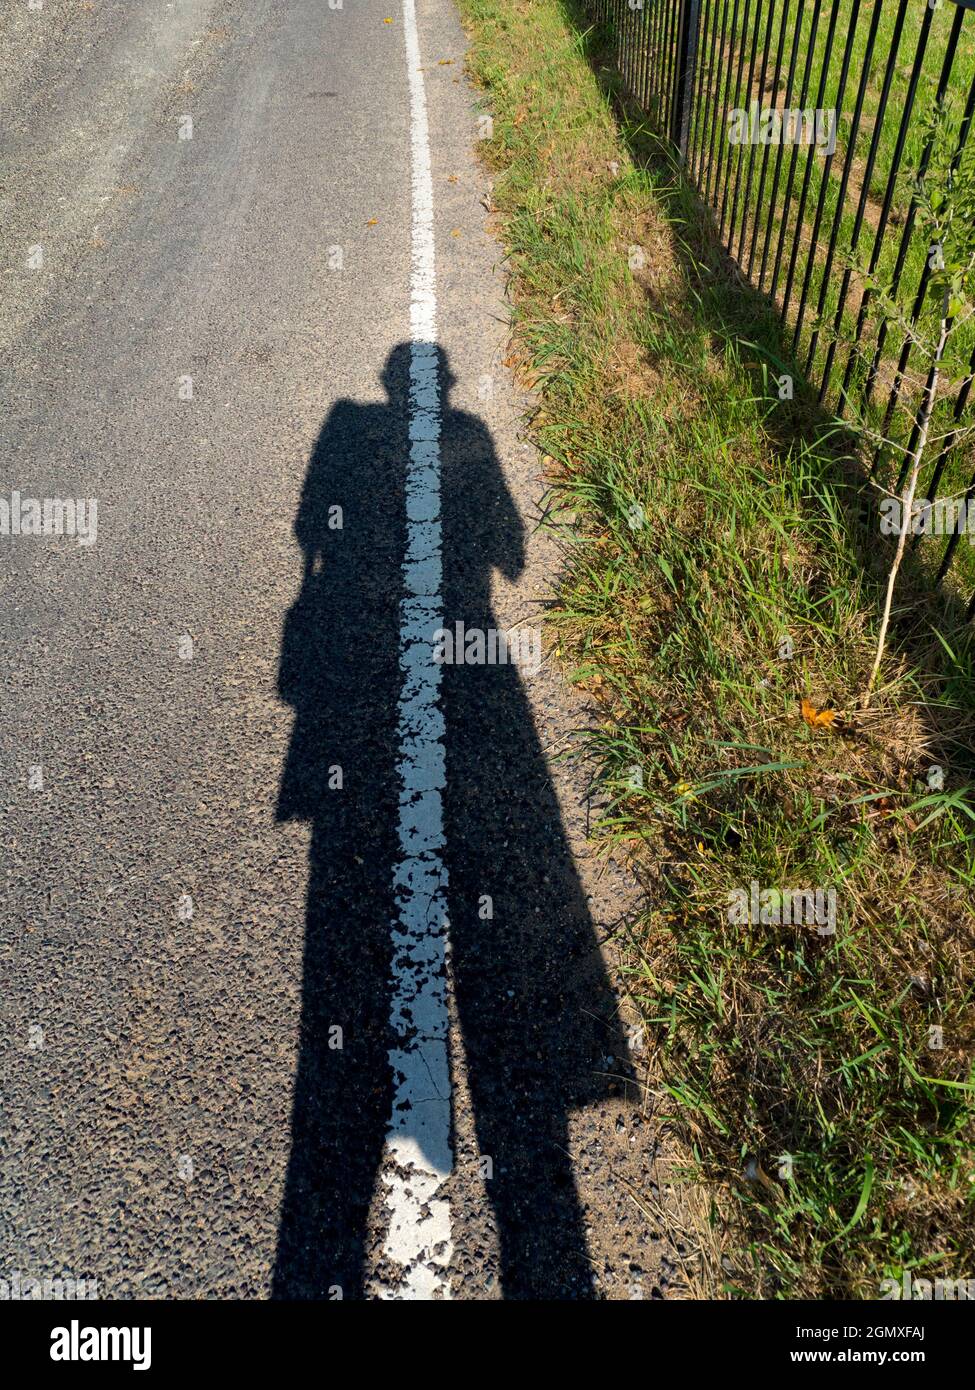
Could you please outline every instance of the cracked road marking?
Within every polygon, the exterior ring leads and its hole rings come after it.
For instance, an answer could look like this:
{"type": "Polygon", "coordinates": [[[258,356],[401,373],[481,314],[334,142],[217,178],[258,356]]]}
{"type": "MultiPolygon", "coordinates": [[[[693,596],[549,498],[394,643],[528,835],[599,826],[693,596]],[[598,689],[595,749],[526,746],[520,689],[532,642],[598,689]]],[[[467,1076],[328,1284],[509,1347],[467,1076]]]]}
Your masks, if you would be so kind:
{"type": "Polygon", "coordinates": [[[447,1270],[452,1251],[450,1203],[437,1195],[452,1169],[450,1075],[446,986],[447,915],[442,793],[445,785],[444,715],[440,705],[440,666],[431,661],[431,637],[443,618],[440,495],[440,414],[432,186],[426,102],[413,0],[402,0],[409,85],[412,195],[409,420],[410,451],[406,477],[407,537],[400,622],[400,660],[403,682],[399,703],[399,835],[402,857],[393,877],[399,915],[393,926],[393,989],[391,1023],[400,1043],[389,1054],[395,1082],[383,1177],[389,1221],[384,1253],[403,1270],[401,1281],[385,1295],[397,1299],[450,1298],[447,1270]]]}

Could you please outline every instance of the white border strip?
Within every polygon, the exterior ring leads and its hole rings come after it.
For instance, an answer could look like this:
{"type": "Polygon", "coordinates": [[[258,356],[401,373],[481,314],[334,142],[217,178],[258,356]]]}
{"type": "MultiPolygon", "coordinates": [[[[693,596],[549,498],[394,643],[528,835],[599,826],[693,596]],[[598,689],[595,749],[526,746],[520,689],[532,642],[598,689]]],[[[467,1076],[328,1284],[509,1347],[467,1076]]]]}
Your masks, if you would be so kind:
{"type": "Polygon", "coordinates": [[[452,1255],[450,1203],[436,1196],[452,1169],[447,987],[447,915],[442,794],[445,784],[444,716],[440,704],[441,667],[432,660],[432,634],[442,623],[440,400],[439,394],[432,180],[426,102],[413,0],[402,0],[409,86],[412,196],[409,421],[410,452],[406,476],[407,533],[399,658],[404,679],[399,702],[399,836],[402,858],[393,878],[399,919],[393,924],[393,988],[391,1023],[401,1043],[389,1053],[396,1087],[383,1175],[389,1221],[384,1254],[402,1268],[402,1279],[385,1296],[396,1299],[450,1298],[446,1268],[452,1255]]]}

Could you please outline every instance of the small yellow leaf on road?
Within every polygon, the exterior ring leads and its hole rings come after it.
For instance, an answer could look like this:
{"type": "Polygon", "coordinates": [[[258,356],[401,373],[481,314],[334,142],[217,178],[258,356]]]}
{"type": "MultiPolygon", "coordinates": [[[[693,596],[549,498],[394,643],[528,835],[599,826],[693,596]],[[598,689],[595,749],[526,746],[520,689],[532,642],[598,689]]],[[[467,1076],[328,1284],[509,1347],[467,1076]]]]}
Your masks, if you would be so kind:
{"type": "Polygon", "coordinates": [[[378,224],[378,219],[373,218],[367,221],[366,226],[374,226],[378,224]]]}

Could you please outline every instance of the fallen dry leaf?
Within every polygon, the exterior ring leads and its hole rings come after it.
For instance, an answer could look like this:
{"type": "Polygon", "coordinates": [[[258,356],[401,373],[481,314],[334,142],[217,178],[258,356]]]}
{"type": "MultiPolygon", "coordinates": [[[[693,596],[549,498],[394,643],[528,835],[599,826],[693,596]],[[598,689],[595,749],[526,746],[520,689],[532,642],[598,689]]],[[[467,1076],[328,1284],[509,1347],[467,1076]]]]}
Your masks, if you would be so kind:
{"type": "Polygon", "coordinates": [[[836,718],[837,711],[833,710],[818,710],[808,699],[803,698],[801,702],[801,711],[803,719],[812,728],[830,728],[836,718]]]}

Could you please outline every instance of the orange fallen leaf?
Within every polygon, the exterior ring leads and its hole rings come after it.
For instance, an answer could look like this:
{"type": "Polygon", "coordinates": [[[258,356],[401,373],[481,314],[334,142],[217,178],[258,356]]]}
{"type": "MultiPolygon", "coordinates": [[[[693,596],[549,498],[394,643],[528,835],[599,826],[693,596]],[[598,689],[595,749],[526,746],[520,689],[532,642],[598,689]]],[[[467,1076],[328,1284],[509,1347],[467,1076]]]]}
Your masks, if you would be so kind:
{"type": "Polygon", "coordinates": [[[378,219],[373,218],[367,221],[366,226],[374,226],[378,224],[378,219]]]}
{"type": "Polygon", "coordinates": [[[834,710],[818,710],[808,699],[803,698],[801,702],[801,711],[803,719],[812,728],[831,728],[838,712],[834,710]]]}

